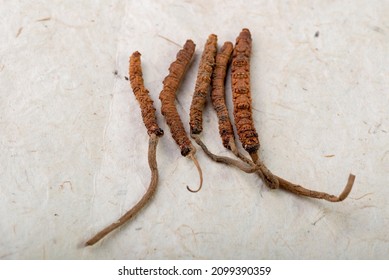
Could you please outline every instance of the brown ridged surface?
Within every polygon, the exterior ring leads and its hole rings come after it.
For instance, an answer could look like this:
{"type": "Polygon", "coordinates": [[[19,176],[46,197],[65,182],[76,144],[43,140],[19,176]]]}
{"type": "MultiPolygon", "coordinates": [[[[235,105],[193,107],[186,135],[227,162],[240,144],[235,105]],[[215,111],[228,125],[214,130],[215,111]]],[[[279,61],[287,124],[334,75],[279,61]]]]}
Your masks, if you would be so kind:
{"type": "Polygon", "coordinates": [[[162,104],[161,111],[164,116],[169,127],[173,138],[179,147],[183,156],[188,155],[194,148],[190,140],[186,134],[184,127],[175,105],[175,101],[177,90],[191,60],[195,50],[195,45],[192,40],[187,40],[183,48],[178,53],[174,62],[170,64],[168,76],[163,80],[163,89],[161,92],[159,97],[162,104]]]}
{"type": "Polygon", "coordinates": [[[222,139],[223,146],[228,149],[232,149],[230,145],[234,139],[234,133],[232,125],[230,121],[225,99],[225,82],[227,71],[228,64],[233,50],[233,44],[230,42],[225,42],[220,50],[216,56],[216,63],[213,74],[212,83],[212,87],[211,96],[212,104],[217,114],[219,127],[219,133],[222,139]]]}
{"type": "Polygon", "coordinates": [[[195,45],[192,40],[187,40],[183,48],[178,53],[174,62],[170,64],[168,76],[163,80],[163,89],[161,92],[159,97],[162,104],[161,111],[164,116],[169,127],[173,138],[180,148],[182,155],[191,159],[194,163],[199,173],[200,181],[199,187],[195,190],[190,189],[187,185],[187,189],[192,192],[197,192],[201,189],[203,180],[202,171],[200,166],[195,156],[196,150],[192,144],[186,133],[182,122],[175,105],[176,94],[180,83],[189,65],[195,50],[195,45]]]}
{"type": "Polygon", "coordinates": [[[191,134],[200,134],[203,129],[202,125],[203,119],[203,110],[205,105],[208,92],[210,87],[213,70],[215,63],[215,57],[217,50],[217,36],[213,34],[209,35],[209,36],[204,48],[204,50],[199,64],[199,68],[196,81],[195,88],[191,105],[190,112],[190,124],[191,134]]]}
{"type": "Polygon", "coordinates": [[[149,95],[149,91],[144,87],[143,75],[141,65],[141,54],[136,51],[131,55],[130,60],[129,73],[130,79],[130,83],[134,94],[140,106],[143,121],[147,129],[149,135],[154,134],[160,137],[164,133],[162,129],[158,127],[156,116],[155,114],[156,110],[153,105],[153,101],[149,95]]]}
{"type": "Polygon", "coordinates": [[[252,116],[252,102],[250,86],[250,59],[252,43],[251,35],[249,29],[243,29],[239,36],[237,38],[233,54],[231,70],[232,90],[234,109],[234,117],[238,135],[244,149],[251,155],[256,153],[259,147],[259,142],[258,135],[255,129],[252,116]]]}

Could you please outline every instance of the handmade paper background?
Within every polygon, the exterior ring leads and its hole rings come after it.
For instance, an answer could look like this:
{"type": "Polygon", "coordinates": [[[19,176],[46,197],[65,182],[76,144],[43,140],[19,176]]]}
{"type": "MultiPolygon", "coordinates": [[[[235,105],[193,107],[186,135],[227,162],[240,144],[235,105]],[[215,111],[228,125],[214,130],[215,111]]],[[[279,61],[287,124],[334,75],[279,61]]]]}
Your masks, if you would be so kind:
{"type": "MultiPolygon", "coordinates": [[[[335,259],[387,259],[389,255],[389,176],[389,114],[389,6],[387,1],[172,1],[73,1],[0,1],[0,259],[335,259]],[[187,192],[185,185],[198,185],[198,174],[192,162],[181,156],[160,113],[159,93],[169,65],[186,39],[191,38],[197,45],[196,55],[179,92],[177,106],[188,130],[188,113],[200,55],[207,36],[212,32],[218,35],[220,45],[227,40],[233,41],[244,26],[251,30],[253,38],[251,81],[255,122],[261,141],[260,156],[273,172],[289,180],[314,189],[339,195],[351,171],[358,177],[348,200],[335,204],[298,197],[280,190],[268,190],[257,177],[211,162],[199,149],[198,158],[204,170],[204,187],[197,195],[187,192]],[[145,82],[158,109],[159,123],[166,132],[158,147],[157,156],[160,173],[160,183],[154,199],[133,221],[92,248],[83,248],[82,244],[100,229],[113,221],[138,201],[149,182],[149,169],[147,163],[147,134],[142,122],[139,108],[127,81],[129,55],[136,50],[141,51],[145,82]]],[[[204,140],[214,152],[230,155],[221,145],[215,113],[208,102],[204,115],[204,140]]]]}

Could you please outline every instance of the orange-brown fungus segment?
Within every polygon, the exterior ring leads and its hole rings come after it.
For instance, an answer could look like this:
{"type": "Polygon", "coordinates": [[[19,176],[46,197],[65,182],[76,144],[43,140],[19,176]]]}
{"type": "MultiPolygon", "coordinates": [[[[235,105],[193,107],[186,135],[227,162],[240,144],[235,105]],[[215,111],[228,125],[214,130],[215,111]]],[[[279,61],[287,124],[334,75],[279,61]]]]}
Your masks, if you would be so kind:
{"type": "Polygon", "coordinates": [[[141,54],[136,51],[131,55],[130,60],[129,74],[130,78],[130,83],[133,90],[135,96],[140,105],[142,117],[145,125],[147,129],[149,135],[155,134],[155,135],[159,136],[163,135],[163,130],[158,126],[156,116],[155,114],[156,110],[153,105],[153,101],[149,95],[149,91],[144,87],[143,75],[141,65],[141,54]]]}
{"type": "Polygon", "coordinates": [[[219,132],[224,147],[231,150],[231,144],[234,143],[235,144],[233,127],[230,121],[225,99],[225,81],[227,70],[228,63],[230,59],[233,49],[233,44],[230,42],[225,42],[220,50],[216,56],[216,64],[214,69],[212,81],[212,85],[211,98],[213,106],[217,114],[219,126],[219,132]]]}
{"type": "Polygon", "coordinates": [[[161,92],[159,97],[162,104],[161,111],[164,116],[169,127],[173,138],[181,150],[181,154],[184,156],[188,155],[191,151],[193,146],[185,131],[184,127],[175,105],[176,94],[180,83],[189,65],[195,50],[195,45],[192,40],[187,40],[183,48],[178,53],[175,61],[169,66],[169,75],[163,80],[163,89],[161,92]]]}
{"type": "Polygon", "coordinates": [[[201,169],[194,155],[196,151],[186,133],[182,122],[175,105],[175,100],[179,85],[189,65],[195,50],[195,45],[192,40],[187,40],[183,48],[177,53],[176,60],[169,66],[169,74],[165,78],[163,82],[163,88],[159,97],[161,101],[161,111],[164,116],[169,127],[173,138],[179,147],[183,156],[187,156],[193,160],[199,172],[200,178],[200,184],[197,190],[192,190],[187,187],[190,191],[195,192],[199,191],[202,186],[202,174],[201,169]]]}
{"type": "Polygon", "coordinates": [[[203,127],[202,128],[203,117],[203,110],[205,105],[208,92],[210,87],[213,69],[215,64],[215,57],[217,50],[217,36],[213,34],[209,35],[209,36],[204,48],[204,50],[200,62],[193,97],[190,110],[190,124],[191,134],[201,134],[203,127]]]}
{"type": "Polygon", "coordinates": [[[234,117],[238,135],[244,149],[253,157],[257,158],[256,154],[259,147],[259,142],[258,135],[255,129],[252,116],[252,103],[250,87],[250,58],[252,43],[251,35],[249,29],[243,29],[237,38],[233,54],[231,70],[232,90],[234,109],[234,117]]]}

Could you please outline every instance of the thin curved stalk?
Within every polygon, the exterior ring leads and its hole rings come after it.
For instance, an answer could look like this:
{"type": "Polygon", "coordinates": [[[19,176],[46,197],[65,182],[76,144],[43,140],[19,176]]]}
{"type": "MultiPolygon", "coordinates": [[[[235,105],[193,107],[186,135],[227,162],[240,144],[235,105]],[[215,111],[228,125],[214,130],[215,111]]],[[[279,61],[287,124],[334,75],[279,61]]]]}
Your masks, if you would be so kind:
{"type": "Polygon", "coordinates": [[[126,223],[139,213],[150,200],[154,194],[156,190],[158,183],[158,171],[156,157],[156,149],[158,142],[159,137],[155,134],[151,134],[149,139],[148,160],[149,165],[151,172],[151,178],[149,186],[146,192],[138,203],[115,222],[105,228],[99,232],[85,243],[85,246],[90,246],[95,244],[107,235],[116,229],[120,227],[126,223]]]}
{"type": "Polygon", "coordinates": [[[228,165],[234,166],[246,173],[253,173],[258,171],[258,167],[253,164],[247,164],[241,161],[230,158],[229,157],[221,156],[216,155],[209,151],[209,150],[199,137],[199,135],[191,134],[191,136],[195,141],[203,150],[209,158],[216,162],[221,163],[228,165]]]}
{"type": "Polygon", "coordinates": [[[256,164],[255,164],[232,147],[236,145],[231,143],[230,144],[231,149],[234,153],[241,161],[232,159],[228,157],[218,156],[210,152],[206,146],[201,140],[198,136],[194,137],[192,136],[196,143],[201,147],[208,157],[214,161],[228,165],[234,166],[247,173],[252,173],[256,172],[261,178],[269,188],[273,183],[273,185],[292,193],[297,195],[304,196],[312,198],[321,199],[331,202],[338,202],[342,201],[347,198],[352,189],[355,179],[355,175],[351,174],[349,176],[347,183],[342,192],[339,196],[332,195],[327,193],[311,190],[296,184],[290,182],[278,176],[273,174],[262,162],[258,160],[256,164]],[[275,182],[273,178],[277,179],[275,182]]]}
{"type": "Polygon", "coordinates": [[[246,173],[257,173],[265,184],[269,187],[273,189],[278,188],[279,184],[277,177],[272,174],[263,163],[259,159],[256,164],[248,159],[234,148],[236,144],[232,141],[229,143],[231,150],[240,160],[236,160],[228,157],[216,155],[209,151],[209,150],[206,146],[202,141],[198,135],[191,135],[194,140],[213,161],[236,167],[246,173]]]}
{"type": "Polygon", "coordinates": [[[327,194],[329,193],[315,191],[308,189],[296,184],[290,182],[284,179],[277,176],[278,179],[280,184],[279,186],[283,189],[290,192],[301,196],[305,196],[318,199],[323,199],[330,202],[338,202],[342,201],[347,198],[347,197],[351,191],[355,180],[355,175],[351,174],[349,174],[348,180],[341,194],[338,196],[327,194]]]}
{"type": "Polygon", "coordinates": [[[200,180],[199,186],[196,190],[192,190],[192,189],[188,187],[190,186],[186,186],[188,190],[189,191],[195,193],[201,190],[203,183],[203,176],[201,167],[196,157],[195,158],[195,153],[192,152],[187,155],[194,163],[198,171],[200,180]]]}

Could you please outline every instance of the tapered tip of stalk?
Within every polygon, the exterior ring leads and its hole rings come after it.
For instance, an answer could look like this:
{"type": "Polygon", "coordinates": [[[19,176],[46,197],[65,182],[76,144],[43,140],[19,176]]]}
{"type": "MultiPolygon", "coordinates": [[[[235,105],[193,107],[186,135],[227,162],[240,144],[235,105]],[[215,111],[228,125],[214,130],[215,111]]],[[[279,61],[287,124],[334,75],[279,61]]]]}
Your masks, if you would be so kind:
{"type": "Polygon", "coordinates": [[[347,198],[351,191],[355,180],[356,176],[352,174],[350,174],[348,178],[347,184],[346,185],[342,193],[338,196],[338,200],[339,202],[342,201],[347,198]]]}
{"type": "Polygon", "coordinates": [[[90,241],[89,239],[86,243],[85,241],[84,247],[86,247],[94,245],[96,242],[97,241],[93,241],[92,238],[90,241]]]}
{"type": "Polygon", "coordinates": [[[203,182],[203,179],[202,170],[195,156],[194,157],[194,153],[190,153],[189,156],[191,158],[195,165],[199,173],[200,178],[200,182],[199,186],[196,190],[192,190],[189,186],[186,186],[187,190],[193,193],[195,193],[201,190],[203,182]]]}

